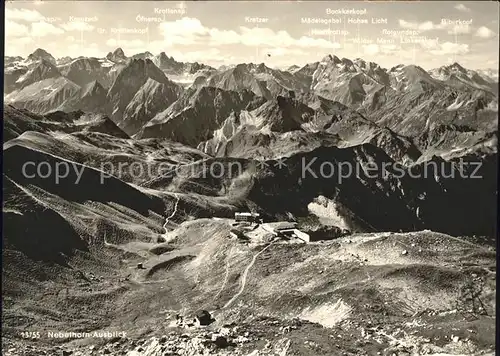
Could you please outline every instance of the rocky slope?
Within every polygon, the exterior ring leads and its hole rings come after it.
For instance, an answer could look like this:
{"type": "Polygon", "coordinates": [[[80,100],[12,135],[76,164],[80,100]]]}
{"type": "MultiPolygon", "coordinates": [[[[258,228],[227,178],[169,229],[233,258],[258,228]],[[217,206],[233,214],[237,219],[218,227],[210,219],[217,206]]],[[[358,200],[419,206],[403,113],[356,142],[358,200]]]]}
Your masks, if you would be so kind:
{"type": "Polygon", "coordinates": [[[25,109],[39,113],[47,113],[65,105],[68,100],[73,100],[74,96],[80,95],[81,89],[79,86],[62,76],[59,77],[41,80],[9,94],[4,99],[6,103],[25,109]]]}
{"type": "Polygon", "coordinates": [[[176,101],[182,91],[180,87],[167,80],[160,82],[149,77],[144,84],[136,93],[125,109],[123,115],[123,119],[119,125],[127,132],[131,134],[135,134],[148,122],[157,114],[169,107],[172,103],[176,101]]]}
{"type": "Polygon", "coordinates": [[[196,147],[199,142],[209,139],[222,122],[230,115],[245,109],[252,109],[262,104],[263,100],[248,90],[238,91],[227,91],[211,87],[203,87],[197,90],[193,89],[187,91],[171,106],[162,112],[157,114],[150,122],[146,124],[137,136],[138,138],[159,137],[165,137],[181,143],[196,147]]]}
{"type": "Polygon", "coordinates": [[[109,88],[111,84],[111,79],[108,74],[110,69],[108,66],[103,66],[101,61],[97,58],[80,58],[58,67],[62,74],[75,83],[80,86],[84,86],[90,83],[97,81],[102,87],[109,88]]]}
{"type": "MultiPolygon", "coordinates": [[[[72,253],[66,252],[65,259],[76,273],[69,274],[67,268],[56,265],[44,274],[62,287],[50,298],[40,295],[54,288],[41,278],[25,275],[13,285],[11,269],[4,272],[9,284],[4,299],[4,320],[19,319],[17,326],[5,328],[5,352],[10,355],[69,353],[77,355],[119,354],[149,356],[170,353],[181,355],[272,355],[295,354],[304,355],[344,353],[348,355],[362,355],[402,353],[426,354],[492,354],[494,347],[495,283],[494,250],[469,241],[427,231],[404,234],[357,234],[331,242],[307,245],[278,242],[263,244],[238,242],[228,237],[229,222],[201,219],[179,225],[168,233],[169,242],[161,244],[166,252],[155,252],[160,245],[146,241],[141,244],[124,243],[127,239],[124,229],[101,224],[108,242],[97,240],[86,248],[75,244],[72,253]],[[36,341],[11,337],[28,322],[42,330],[64,324],[67,332],[85,329],[89,336],[69,335],[61,339],[51,339],[44,332],[36,341]],[[7,306],[15,300],[11,291],[29,284],[31,298],[16,300],[17,310],[7,306]],[[208,310],[214,320],[207,326],[196,326],[192,321],[200,309],[208,310]],[[56,315],[49,323],[40,315],[71,304],[70,315],[56,315]],[[34,302],[43,307],[28,320],[20,318],[25,309],[34,302]],[[101,295],[98,310],[91,314],[85,312],[94,295],[101,295]],[[470,255],[481,256],[477,264],[469,265],[470,255]],[[144,270],[130,269],[139,261],[143,264],[144,270]],[[72,315],[80,315],[76,322],[70,323],[72,315]],[[119,230],[121,240],[111,240],[119,230]]],[[[21,267],[22,256],[14,253],[19,246],[8,244],[7,255],[15,267],[21,267]]],[[[44,262],[34,262],[37,269],[43,268],[44,262]]],[[[123,213],[119,213],[121,224],[125,222],[123,213]]]]}
{"type": "Polygon", "coordinates": [[[61,77],[61,74],[55,65],[44,59],[42,59],[31,69],[17,80],[16,81],[16,89],[22,89],[34,83],[47,79],[61,77]]]}
{"type": "MultiPolygon", "coordinates": [[[[163,103],[156,110],[169,106],[167,105],[176,100],[180,92],[180,88],[175,83],[171,82],[159,68],[155,66],[150,59],[133,59],[120,71],[107,94],[107,99],[112,109],[111,118],[125,128],[130,127],[132,134],[136,127],[128,125],[128,120],[134,121],[134,110],[146,110],[147,107],[153,108],[144,97],[159,95],[163,103]],[[158,88],[153,82],[166,86],[163,88],[158,88]],[[162,93],[169,94],[166,98],[161,97],[162,93]],[[160,93],[155,94],[159,89],[160,93]],[[125,115],[126,113],[132,117],[125,115]],[[136,102],[131,104],[135,100],[136,102]]],[[[156,113],[147,113],[151,115],[156,113]]]]}

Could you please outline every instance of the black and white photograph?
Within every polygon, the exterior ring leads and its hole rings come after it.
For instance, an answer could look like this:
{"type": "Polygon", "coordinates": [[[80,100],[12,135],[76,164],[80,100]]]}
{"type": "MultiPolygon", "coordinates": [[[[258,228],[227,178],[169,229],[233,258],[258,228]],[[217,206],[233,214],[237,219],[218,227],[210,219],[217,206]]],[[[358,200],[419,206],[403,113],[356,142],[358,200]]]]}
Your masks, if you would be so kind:
{"type": "Polygon", "coordinates": [[[496,254],[498,226],[498,134],[499,2],[491,1],[95,1],[30,0],[4,2],[4,34],[2,274],[2,356],[335,356],[496,355],[496,254]]]}

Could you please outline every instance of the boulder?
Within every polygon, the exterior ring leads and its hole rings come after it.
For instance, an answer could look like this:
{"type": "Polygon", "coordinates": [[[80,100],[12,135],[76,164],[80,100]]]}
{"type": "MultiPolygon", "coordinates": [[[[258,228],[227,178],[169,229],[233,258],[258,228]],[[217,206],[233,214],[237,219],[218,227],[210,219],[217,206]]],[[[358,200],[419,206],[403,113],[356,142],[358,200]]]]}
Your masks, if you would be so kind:
{"type": "Polygon", "coordinates": [[[224,348],[228,346],[229,346],[228,340],[224,337],[225,336],[213,334],[215,335],[212,335],[212,340],[215,345],[219,348],[224,348]]]}
{"type": "Polygon", "coordinates": [[[195,316],[195,322],[200,325],[208,325],[212,323],[216,319],[213,319],[211,315],[208,311],[204,310],[201,310],[197,312],[195,316]]]}

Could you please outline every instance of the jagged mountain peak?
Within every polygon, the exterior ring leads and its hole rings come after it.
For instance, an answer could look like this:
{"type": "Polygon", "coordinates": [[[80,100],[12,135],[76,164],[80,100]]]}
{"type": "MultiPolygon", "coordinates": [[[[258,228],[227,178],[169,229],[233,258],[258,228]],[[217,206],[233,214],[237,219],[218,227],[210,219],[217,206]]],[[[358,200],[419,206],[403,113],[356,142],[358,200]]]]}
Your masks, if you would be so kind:
{"type": "Polygon", "coordinates": [[[335,64],[341,63],[341,60],[335,55],[333,55],[329,54],[322,58],[321,62],[333,62],[335,64]]]}
{"type": "Polygon", "coordinates": [[[159,67],[149,58],[135,58],[130,60],[127,64],[125,68],[135,68],[139,70],[145,70],[146,72],[151,71],[156,74],[160,75],[160,73],[162,73],[161,78],[163,78],[167,79],[159,67]]]}
{"type": "Polygon", "coordinates": [[[6,64],[8,60],[8,62],[15,62],[24,60],[25,59],[21,56],[5,56],[6,64]]]}
{"type": "Polygon", "coordinates": [[[109,52],[106,57],[109,60],[116,63],[122,63],[126,61],[128,59],[127,58],[124,53],[123,49],[119,48],[118,48],[112,52],[109,52]]]}
{"type": "Polygon", "coordinates": [[[173,57],[169,57],[165,52],[161,52],[161,53],[153,57],[152,60],[156,66],[160,68],[162,70],[169,72],[177,72],[183,69],[184,64],[176,61],[173,57]]]}
{"type": "Polygon", "coordinates": [[[28,61],[34,61],[45,60],[53,64],[56,64],[56,59],[49,53],[43,49],[39,48],[37,48],[34,52],[30,54],[27,58],[28,61]]]}
{"type": "MultiPolygon", "coordinates": [[[[192,103],[199,102],[205,102],[203,101],[208,100],[212,101],[215,97],[220,96],[226,96],[229,94],[233,94],[237,92],[229,91],[220,88],[207,86],[203,87],[199,88],[191,98],[192,103]]],[[[249,91],[245,89],[240,92],[243,93],[249,92],[249,91]]]]}
{"type": "Polygon", "coordinates": [[[72,57],[68,56],[65,56],[57,59],[57,63],[58,65],[62,65],[70,63],[74,60],[72,57]]]}
{"type": "Polygon", "coordinates": [[[269,68],[263,63],[261,63],[257,65],[256,70],[259,72],[264,72],[269,68]]]}
{"type": "Polygon", "coordinates": [[[226,68],[222,68],[225,70],[236,69],[236,68],[240,69],[249,70],[255,70],[259,68],[265,68],[270,69],[263,62],[259,63],[255,63],[249,62],[251,63],[240,63],[233,66],[226,68]]]}
{"type": "Polygon", "coordinates": [[[176,62],[174,58],[173,57],[169,57],[165,52],[162,52],[157,55],[153,57],[153,60],[159,65],[166,63],[176,62]]]}
{"type": "Polygon", "coordinates": [[[40,48],[37,48],[34,52],[29,55],[29,56],[33,56],[39,58],[48,58],[52,57],[53,59],[53,56],[45,50],[40,48]]]}
{"type": "Polygon", "coordinates": [[[248,69],[252,67],[253,64],[251,63],[239,63],[233,68],[231,68],[232,70],[237,71],[242,71],[240,70],[248,71],[248,69]]]}
{"type": "Polygon", "coordinates": [[[122,48],[117,48],[113,53],[113,55],[118,56],[125,58],[125,54],[122,48]]]}
{"type": "Polygon", "coordinates": [[[378,63],[369,61],[365,61],[364,59],[360,58],[356,58],[353,62],[358,66],[363,69],[369,69],[367,68],[376,69],[381,69],[381,67],[378,63]]]}
{"type": "Polygon", "coordinates": [[[340,59],[338,56],[330,54],[326,56],[322,58],[322,59],[319,63],[319,65],[323,67],[330,68],[333,70],[335,70],[339,69],[343,71],[348,71],[355,72],[354,63],[349,59],[344,57],[340,59]]]}
{"type": "Polygon", "coordinates": [[[31,55],[38,56],[50,56],[50,54],[45,50],[41,48],[37,48],[31,55]]]}
{"type": "Polygon", "coordinates": [[[175,76],[180,75],[187,75],[196,74],[198,71],[207,69],[208,70],[215,70],[209,66],[196,62],[192,63],[188,62],[184,62],[178,61],[174,58],[169,56],[164,52],[162,52],[157,55],[151,58],[155,65],[167,74],[175,76]]]}
{"type": "Polygon", "coordinates": [[[429,73],[434,76],[439,76],[442,77],[438,79],[447,79],[450,75],[455,74],[466,74],[470,71],[465,68],[457,62],[454,63],[450,65],[446,65],[430,70],[429,73]]]}

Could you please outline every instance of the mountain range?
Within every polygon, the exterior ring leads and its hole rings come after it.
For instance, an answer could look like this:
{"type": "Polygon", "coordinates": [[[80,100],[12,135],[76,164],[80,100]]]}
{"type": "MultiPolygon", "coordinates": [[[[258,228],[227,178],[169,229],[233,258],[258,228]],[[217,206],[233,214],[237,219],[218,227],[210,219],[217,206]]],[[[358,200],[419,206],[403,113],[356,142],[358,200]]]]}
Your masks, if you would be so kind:
{"type": "Polygon", "coordinates": [[[109,127],[112,134],[138,141],[155,139],[175,142],[217,159],[250,159],[271,160],[287,158],[327,148],[356,149],[368,145],[382,152],[375,161],[388,159],[409,169],[430,162],[457,160],[467,157],[482,160],[496,154],[498,99],[495,79],[477,71],[466,69],[457,63],[428,71],[416,65],[401,65],[386,69],[375,63],[359,59],[351,60],[330,54],[319,61],[286,70],[271,69],[264,64],[240,64],[217,69],[198,63],[181,63],[163,53],[156,55],[146,52],[129,57],[119,48],[104,58],[65,58],[57,60],[45,50],[38,49],[25,58],[6,58],[6,104],[17,110],[25,110],[29,118],[17,114],[5,119],[8,137],[14,138],[26,131],[51,132],[58,129],[68,133],[68,128],[58,126],[53,117],[63,118],[65,112],[74,116],[87,115],[93,121],[106,120],[106,125],[94,123],[94,127],[109,127]],[[191,79],[191,85],[179,81],[179,76],[191,79]],[[30,119],[35,114],[45,118],[41,120],[30,119]]]}
{"type": "MultiPolygon", "coordinates": [[[[497,78],[489,77],[482,71],[468,70],[456,63],[427,71],[415,65],[401,65],[388,69],[361,59],[351,60],[330,55],[317,62],[284,70],[272,69],[263,64],[244,64],[216,69],[199,63],[181,63],[162,52],[156,56],[147,52],[127,57],[120,47],[103,58],[56,59],[40,48],[24,59],[17,57],[6,57],[5,102],[43,115],[54,110],[80,110],[106,114],[129,135],[172,138],[196,147],[206,145],[205,141],[219,147],[241,130],[248,132],[250,127],[257,127],[259,132],[320,131],[327,125],[334,106],[346,106],[377,127],[389,129],[398,135],[411,137],[420,143],[419,136],[437,126],[458,124],[489,131],[497,110],[497,78]],[[234,105],[233,93],[253,93],[252,105],[234,105]],[[202,129],[197,113],[204,111],[202,129]],[[221,90],[210,94],[205,88],[216,88],[221,90]],[[228,133],[226,120],[234,123],[228,133]],[[220,111],[216,108],[228,105],[228,109],[220,111]],[[472,123],[469,118],[483,118],[472,123]],[[199,127],[194,131],[187,130],[191,126],[199,127]],[[179,120],[183,122],[182,127],[174,123],[179,120]],[[430,114],[437,119],[427,119],[430,114]]],[[[355,137],[350,133],[347,141],[362,142],[364,137],[355,137]]]]}

